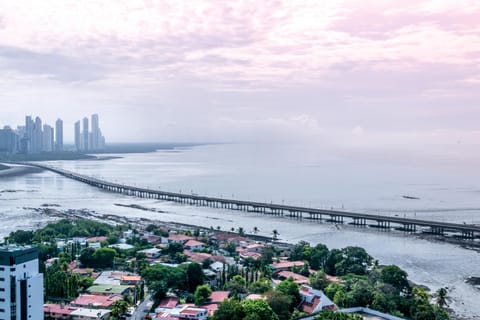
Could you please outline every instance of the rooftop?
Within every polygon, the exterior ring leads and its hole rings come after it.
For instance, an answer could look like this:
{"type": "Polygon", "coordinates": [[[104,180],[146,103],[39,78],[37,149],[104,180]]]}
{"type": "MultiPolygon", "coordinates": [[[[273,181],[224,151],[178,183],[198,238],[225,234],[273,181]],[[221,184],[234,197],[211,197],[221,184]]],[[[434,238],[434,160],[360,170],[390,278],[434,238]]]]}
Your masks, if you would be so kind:
{"type": "Polygon", "coordinates": [[[130,289],[130,287],[125,285],[94,285],[87,289],[87,291],[91,293],[106,294],[123,294],[125,291],[130,289]]]}
{"type": "Polygon", "coordinates": [[[119,295],[103,296],[99,295],[87,294],[83,294],[78,297],[78,298],[71,302],[72,305],[82,306],[95,307],[100,307],[107,308],[111,306],[115,301],[120,300],[123,298],[119,295]]]}

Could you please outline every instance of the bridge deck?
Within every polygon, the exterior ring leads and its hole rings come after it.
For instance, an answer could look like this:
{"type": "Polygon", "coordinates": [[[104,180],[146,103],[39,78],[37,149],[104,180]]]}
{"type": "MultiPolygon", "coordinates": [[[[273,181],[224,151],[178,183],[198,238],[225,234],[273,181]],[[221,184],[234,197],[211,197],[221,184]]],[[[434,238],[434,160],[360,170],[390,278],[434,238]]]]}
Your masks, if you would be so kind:
{"type": "Polygon", "coordinates": [[[475,233],[480,233],[480,226],[469,224],[463,224],[426,220],[396,217],[363,213],[333,210],[311,208],[305,207],[259,202],[212,197],[190,194],[186,194],[142,188],[115,183],[57,168],[51,166],[34,163],[21,163],[51,171],[72,179],[100,188],[119,193],[126,193],[138,196],[143,196],[147,195],[168,200],[180,202],[188,202],[188,201],[206,206],[245,210],[251,209],[266,213],[267,210],[272,213],[285,213],[296,214],[300,216],[304,213],[314,217],[320,215],[327,215],[333,218],[350,218],[356,221],[363,221],[365,225],[367,220],[379,223],[388,223],[388,228],[390,223],[406,226],[430,227],[443,233],[445,231],[463,232],[473,238],[475,233]]]}

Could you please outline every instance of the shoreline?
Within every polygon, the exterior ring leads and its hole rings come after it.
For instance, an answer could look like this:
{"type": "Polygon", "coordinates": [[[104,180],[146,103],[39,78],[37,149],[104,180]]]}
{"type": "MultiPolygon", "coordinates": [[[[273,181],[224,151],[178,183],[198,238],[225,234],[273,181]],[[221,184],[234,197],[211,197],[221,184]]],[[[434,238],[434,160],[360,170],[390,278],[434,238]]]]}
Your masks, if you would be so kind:
{"type": "Polygon", "coordinates": [[[7,169],[0,170],[0,178],[6,177],[10,177],[26,175],[30,174],[37,173],[44,171],[44,170],[37,167],[25,166],[12,166],[7,169]]]}

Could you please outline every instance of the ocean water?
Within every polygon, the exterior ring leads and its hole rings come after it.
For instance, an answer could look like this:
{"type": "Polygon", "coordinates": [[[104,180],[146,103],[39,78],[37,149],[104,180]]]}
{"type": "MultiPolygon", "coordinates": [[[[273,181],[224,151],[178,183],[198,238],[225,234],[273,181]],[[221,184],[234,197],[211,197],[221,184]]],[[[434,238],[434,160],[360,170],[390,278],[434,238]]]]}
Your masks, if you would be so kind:
{"type": "MultiPolygon", "coordinates": [[[[119,155],[123,158],[100,161],[57,161],[50,164],[80,173],[127,184],[170,191],[325,208],[329,208],[455,222],[480,224],[479,177],[475,172],[442,166],[414,166],[363,160],[337,156],[304,146],[237,145],[211,145],[141,154],[119,155]],[[419,200],[404,199],[402,195],[419,196],[419,200]]],[[[292,242],[304,240],[314,243],[322,242],[332,248],[356,245],[364,247],[383,264],[396,264],[405,269],[412,280],[435,290],[443,286],[449,287],[449,293],[452,298],[451,306],[466,319],[480,319],[480,291],[463,282],[468,276],[480,276],[480,253],[452,244],[416,238],[397,232],[358,229],[350,226],[267,217],[251,213],[187,206],[150,199],[140,199],[105,192],[49,172],[42,172],[21,176],[0,178],[0,191],[16,191],[0,193],[0,237],[18,228],[31,229],[43,224],[53,218],[39,214],[33,209],[45,204],[58,204],[60,209],[88,209],[103,214],[156,219],[224,229],[243,227],[247,232],[257,227],[262,235],[271,236],[273,228],[279,231],[281,240],[292,242]],[[163,212],[151,212],[118,206],[114,204],[134,204],[157,209],[163,212]]]]}

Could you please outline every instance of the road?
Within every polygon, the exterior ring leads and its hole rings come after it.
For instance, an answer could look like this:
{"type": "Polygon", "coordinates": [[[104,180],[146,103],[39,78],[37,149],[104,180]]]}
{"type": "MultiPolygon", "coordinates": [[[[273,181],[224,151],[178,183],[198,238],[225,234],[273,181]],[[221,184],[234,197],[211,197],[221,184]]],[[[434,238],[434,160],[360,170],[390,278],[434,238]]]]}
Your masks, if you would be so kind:
{"type": "Polygon", "coordinates": [[[144,317],[149,313],[147,312],[143,311],[147,309],[149,310],[152,304],[151,297],[150,293],[149,295],[146,296],[144,300],[137,308],[133,314],[131,318],[131,320],[144,320],[144,317]]]}

